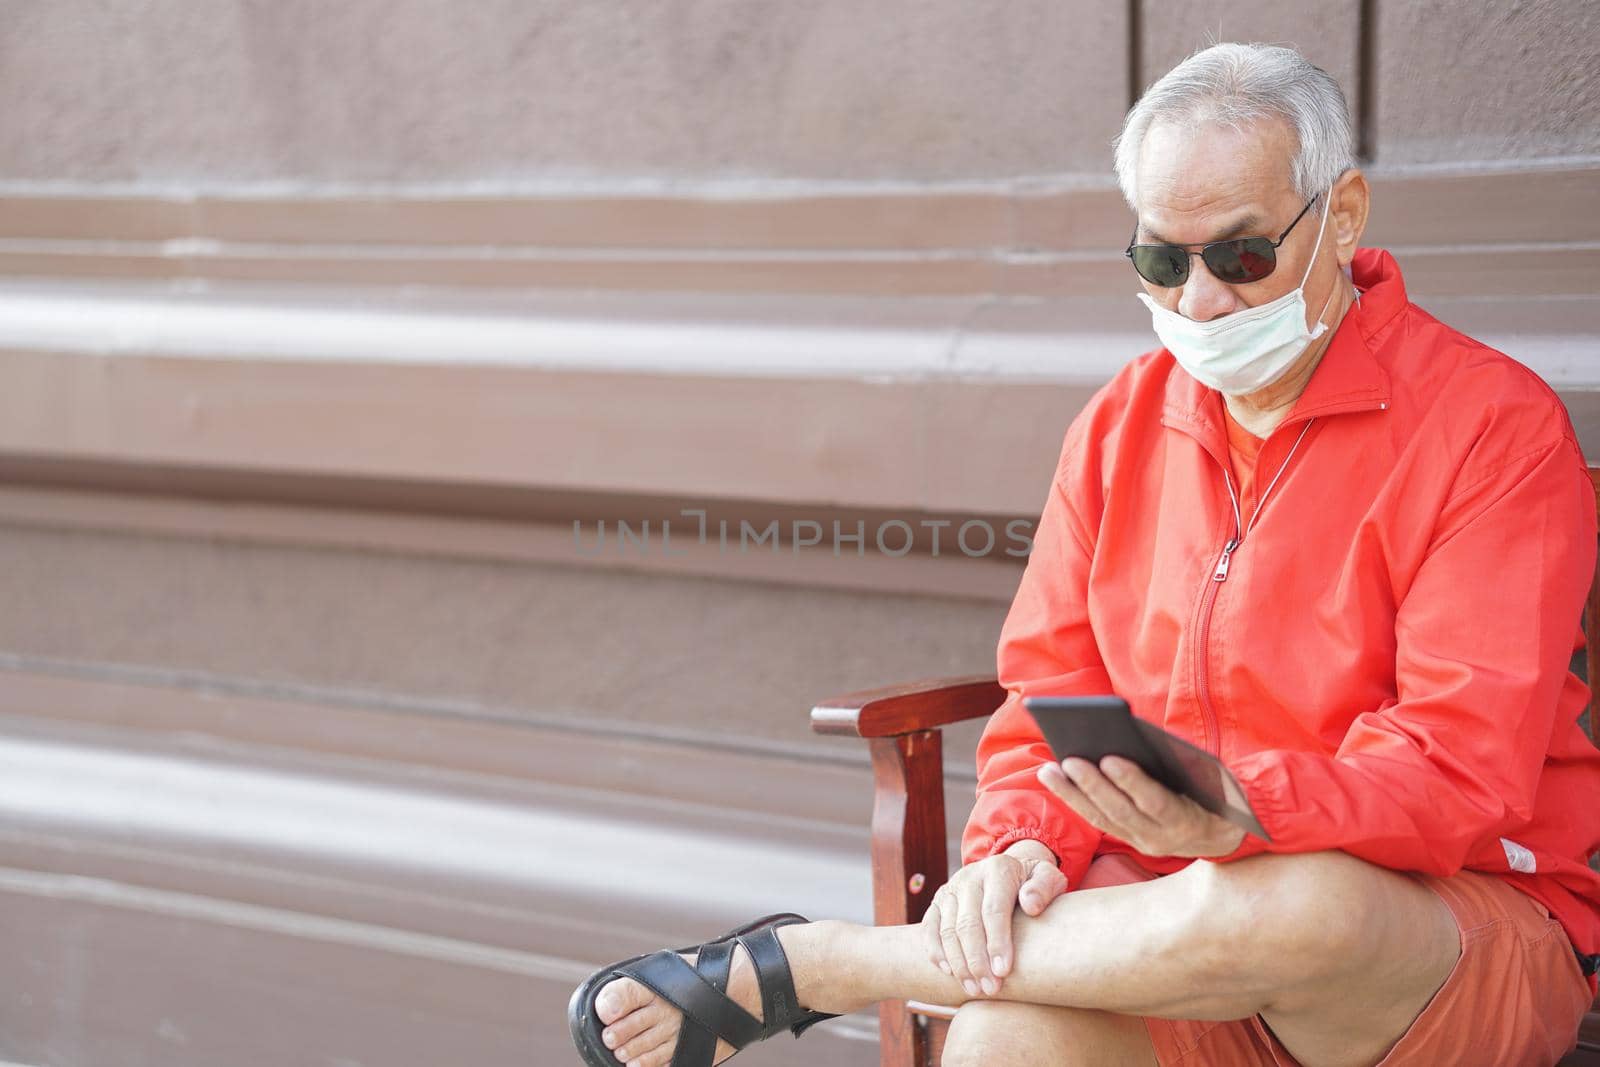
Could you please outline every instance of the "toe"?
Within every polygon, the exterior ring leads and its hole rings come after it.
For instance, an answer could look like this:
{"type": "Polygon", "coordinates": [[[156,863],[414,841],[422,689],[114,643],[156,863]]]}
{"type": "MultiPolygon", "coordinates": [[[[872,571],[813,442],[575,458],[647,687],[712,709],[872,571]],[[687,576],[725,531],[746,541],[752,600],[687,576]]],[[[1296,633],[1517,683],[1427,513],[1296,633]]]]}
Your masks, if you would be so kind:
{"type": "Polygon", "coordinates": [[[602,1023],[610,1025],[628,1013],[647,1004],[651,998],[649,991],[632,979],[620,978],[605,985],[596,997],[595,1004],[596,1012],[602,1023]]]}
{"type": "Polygon", "coordinates": [[[670,1043],[661,1045],[632,1061],[633,1067],[669,1067],[675,1047],[670,1043]]]}
{"type": "Polygon", "coordinates": [[[651,1027],[619,1048],[614,1053],[620,1062],[631,1064],[649,1061],[658,1056],[664,1064],[670,1060],[678,1028],[674,1020],[661,1022],[651,1027]]]}
{"type": "Polygon", "coordinates": [[[617,1048],[661,1021],[666,1014],[659,1002],[654,1002],[630,1012],[606,1027],[602,1034],[602,1040],[608,1048],[617,1048]]]}

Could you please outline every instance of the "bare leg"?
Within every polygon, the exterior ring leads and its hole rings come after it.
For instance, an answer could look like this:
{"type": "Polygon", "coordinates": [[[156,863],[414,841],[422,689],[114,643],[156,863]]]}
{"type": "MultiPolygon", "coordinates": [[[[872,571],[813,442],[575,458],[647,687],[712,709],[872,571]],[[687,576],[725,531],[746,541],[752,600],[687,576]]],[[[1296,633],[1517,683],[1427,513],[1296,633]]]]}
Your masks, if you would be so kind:
{"type": "MultiPolygon", "coordinates": [[[[1287,1048],[1310,1067],[1370,1064],[1404,1031],[1446,977],[1460,950],[1453,918],[1434,893],[1403,875],[1334,852],[1291,856],[1264,855],[1224,865],[1202,861],[1158,881],[1067,893],[1034,919],[1018,912],[1014,921],[1015,965],[994,998],[973,998],[928,960],[917,926],[868,927],[832,920],[780,929],[802,1006],[828,1012],[850,1012],[884,999],[914,999],[951,1005],[984,999],[1096,1009],[1120,1014],[1199,1019],[1233,1019],[1261,1013],[1287,1048]],[[1334,1036],[1335,1059],[1322,1051],[1334,1036]]],[[[609,985],[600,1005],[603,1020],[609,1009],[624,1030],[627,1014],[654,1001],[647,992],[625,978],[609,985]]],[[[748,1005],[756,1001],[742,951],[735,956],[733,992],[748,1005]]]]}
{"type": "Polygon", "coordinates": [[[1156,1055],[1145,1023],[1141,1018],[1086,1009],[1028,1004],[996,1000],[975,1000],[960,1007],[947,1035],[940,1067],[1032,1067],[1037,1064],[1061,1067],[1089,1063],[1097,1067],[1157,1067],[1156,1055]]]}

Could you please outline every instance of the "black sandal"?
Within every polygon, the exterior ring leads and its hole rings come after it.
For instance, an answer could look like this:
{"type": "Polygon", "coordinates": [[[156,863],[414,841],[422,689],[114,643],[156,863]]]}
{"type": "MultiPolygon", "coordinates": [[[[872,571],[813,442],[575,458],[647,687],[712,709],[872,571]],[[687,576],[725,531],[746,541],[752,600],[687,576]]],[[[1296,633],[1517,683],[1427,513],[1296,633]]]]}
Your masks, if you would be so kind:
{"type": "Polygon", "coordinates": [[[650,953],[601,968],[576,989],[568,1004],[569,1026],[575,1045],[589,1067],[619,1067],[620,1062],[601,1040],[604,1027],[593,1006],[601,988],[620,975],[634,979],[682,1011],[682,1022],[670,1067],[712,1067],[718,1037],[738,1050],[786,1029],[798,1036],[811,1025],[836,1015],[803,1009],[798,1003],[789,964],[775,931],[778,927],[810,921],[794,913],[778,913],[754,921],[702,945],[650,953]],[[743,944],[753,966],[761,996],[764,1018],[759,1021],[726,994],[735,944],[743,944]],[[680,954],[696,953],[696,964],[690,965],[680,954]]]}

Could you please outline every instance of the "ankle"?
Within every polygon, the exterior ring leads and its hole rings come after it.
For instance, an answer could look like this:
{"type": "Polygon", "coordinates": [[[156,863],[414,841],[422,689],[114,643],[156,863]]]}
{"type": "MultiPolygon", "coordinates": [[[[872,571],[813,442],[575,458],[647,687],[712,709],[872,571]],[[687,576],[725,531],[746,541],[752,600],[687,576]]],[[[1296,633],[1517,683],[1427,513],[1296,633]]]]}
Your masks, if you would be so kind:
{"type": "Polygon", "coordinates": [[[841,920],[820,920],[781,928],[779,935],[789,961],[799,1004],[809,1010],[842,1014],[857,1010],[867,1003],[860,998],[856,985],[857,968],[853,965],[849,947],[849,935],[859,927],[841,920]]]}

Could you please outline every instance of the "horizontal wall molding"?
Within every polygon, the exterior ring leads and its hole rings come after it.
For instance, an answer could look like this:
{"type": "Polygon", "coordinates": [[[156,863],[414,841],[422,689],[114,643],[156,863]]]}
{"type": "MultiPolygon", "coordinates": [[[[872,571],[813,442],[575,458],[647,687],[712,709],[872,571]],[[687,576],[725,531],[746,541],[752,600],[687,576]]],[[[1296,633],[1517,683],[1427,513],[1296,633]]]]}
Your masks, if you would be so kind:
{"type": "MultiPolygon", "coordinates": [[[[722,832],[760,837],[782,832],[798,834],[819,848],[865,849],[873,789],[866,741],[819,736],[797,743],[715,731],[553,715],[526,708],[500,709],[392,694],[279,684],[118,664],[76,662],[9,654],[0,657],[0,734],[181,759],[221,760],[331,779],[365,775],[392,785],[491,795],[508,803],[540,803],[542,798],[621,812],[640,805],[688,823],[720,826],[722,832]]],[[[947,729],[944,774],[951,844],[955,845],[973,802],[975,723],[947,729]]]]}
{"type": "MultiPolygon", "coordinates": [[[[152,482],[149,471],[127,468],[93,475],[99,484],[121,484],[116,491],[0,483],[0,521],[7,525],[395,553],[782,584],[816,588],[1008,602],[1017,589],[1034,523],[1025,517],[937,515],[805,508],[712,510],[707,518],[651,508],[646,518],[605,509],[603,498],[580,501],[588,509],[564,521],[428,513],[427,487],[403,487],[385,494],[394,505],[380,508],[322,503],[266,503],[277,490],[298,499],[318,489],[317,481],[273,480],[251,500],[237,484],[213,499],[176,493],[185,486],[240,480],[214,471],[211,479],[192,479],[183,471],[162,471],[158,493],[138,489],[152,482]]],[[[480,502],[492,513],[506,493],[481,491],[464,502],[468,509],[480,502]]],[[[75,481],[76,475],[53,468],[55,480],[75,481]]],[[[0,456],[0,479],[15,469],[0,456]]]]}
{"type": "MultiPolygon", "coordinates": [[[[552,867],[537,854],[583,838],[590,823],[595,847],[619,846],[625,838],[642,870],[642,852],[697,841],[751,849],[781,838],[759,875],[726,881],[722,898],[711,897],[698,875],[678,886],[675,900],[663,885],[614,886],[610,895],[640,894],[627,910],[636,920],[688,907],[737,916],[786,884],[810,883],[811,904],[842,918],[868,914],[867,851],[872,789],[865,742],[831,739],[786,749],[729,738],[666,737],[620,725],[532,722],[439,708],[385,706],[368,693],[364,700],[275,697],[222,688],[119,678],[105,665],[20,664],[0,664],[0,821],[16,831],[56,832],[179,854],[302,867],[309,873],[390,882],[400,868],[423,867],[421,888],[437,883],[476,884],[493,900],[584,900],[608,879],[603,858],[552,867]],[[482,814],[486,839],[443,850],[394,837],[470,821],[482,814]],[[343,815],[350,838],[336,841],[307,830],[295,808],[343,815]],[[96,788],[64,792],[55,787],[69,764],[96,788]],[[517,837],[529,852],[495,848],[497,832],[517,837]],[[396,829],[398,806],[414,808],[411,829],[396,829]],[[142,793],[136,783],[160,778],[169,786],[142,793]],[[181,799],[184,794],[214,798],[198,807],[181,799]],[[586,888],[569,883],[587,876],[600,880],[586,888]],[[237,805],[236,817],[220,817],[226,804],[237,805]]],[[[970,737],[946,753],[946,799],[952,857],[972,801],[970,737]]]]}
{"type": "Polygon", "coordinates": [[[1102,383],[1134,352],[1152,346],[1148,315],[1125,293],[1116,299],[1000,300],[990,297],[928,298],[901,301],[815,296],[545,292],[488,296],[436,291],[413,293],[291,290],[281,287],[218,285],[183,292],[159,284],[0,282],[0,351],[409,364],[864,380],[990,377],[1102,383]],[[1077,343],[1065,354],[1058,343],[1069,334],[1077,343]]]}
{"type": "MultiPolygon", "coordinates": [[[[494,493],[625,497],[562,516],[552,501],[540,520],[638,515],[637,498],[707,508],[750,502],[823,523],[873,514],[912,523],[929,516],[1037,516],[1067,425],[1091,395],[1129,359],[1152,346],[1147,316],[1131,298],[1047,301],[877,301],[648,295],[532,296],[509,302],[372,296],[349,309],[275,292],[159,293],[139,287],[15,283],[0,290],[0,476],[36,485],[222,496],[234,476],[267,504],[316,498],[327,507],[366,507],[374,487],[391,487],[382,506],[483,509],[494,493]]],[[[1439,317],[1528,364],[1562,393],[1591,452],[1600,447],[1600,369],[1590,355],[1600,330],[1600,298],[1442,299],[1425,302],[1439,317]]]]}
{"type": "MultiPolygon", "coordinates": [[[[0,344],[0,455],[12,460],[253,472],[300,479],[331,477],[652,496],[695,501],[740,500],[899,512],[1036,515],[1069,420],[1115,364],[1089,383],[904,376],[898,379],[604,371],[453,363],[445,351],[437,363],[237,358],[4,349],[0,344]]],[[[765,335],[783,344],[784,330],[774,322],[765,335]]]]}
{"type": "MultiPolygon", "coordinates": [[[[71,493],[111,494],[106,527],[294,540],[316,525],[315,508],[331,519],[320,542],[546,561],[569,549],[572,519],[637,518],[682,506],[728,516],[868,524],[867,561],[802,550],[781,561],[703,551],[636,562],[669,572],[1003,599],[1014,589],[1017,560],[885,559],[872,545],[873,522],[1036,516],[1067,425],[1097,388],[1154,341],[1121,256],[1129,215],[1108,185],[1000,186],[662,194],[481,196],[420,191],[187,196],[0,187],[0,257],[48,252],[81,265],[52,278],[22,263],[0,282],[0,480],[20,490],[4,503],[12,521],[92,523],[96,505],[71,493]],[[592,276],[578,289],[533,279],[466,287],[428,269],[429,256],[486,268],[570,255],[601,271],[655,265],[628,278],[592,276]],[[243,247],[283,249],[285,270],[248,279],[211,268],[243,247]],[[901,285],[900,262],[974,272],[950,286],[901,285]],[[820,286],[759,279],[744,268],[759,260],[763,270],[814,272],[820,286]],[[340,271],[354,261],[379,263],[382,277],[340,271]],[[149,270],[112,269],[134,247],[149,270]],[[728,276],[688,280],[706,264],[728,276]],[[150,506],[124,506],[132,493],[153,497],[150,506]]],[[[1586,210],[1600,162],[1575,160],[1521,169],[1377,171],[1372,233],[1393,245],[1415,298],[1440,318],[1529,365],[1562,393],[1589,453],[1600,454],[1600,370],[1591,356],[1600,330],[1600,222],[1586,210]]]]}
{"type": "MultiPolygon", "coordinates": [[[[889,296],[986,294],[1043,297],[1122,295],[1131,285],[1122,255],[1132,216],[1107,178],[881,189],[760,187],[745,192],[481,194],[448,190],[100,193],[80,187],[0,186],[0,274],[31,277],[246,281],[280,284],[816,293],[889,296]]],[[[1419,259],[1412,286],[1430,294],[1587,292],[1600,246],[1600,224],[1588,209],[1600,174],[1600,161],[1582,159],[1493,168],[1376,170],[1369,244],[1430,247],[1457,260],[1448,269],[1431,257],[1419,259]],[[1473,250],[1484,244],[1541,245],[1537,279],[1473,250]]]]}
{"type": "MultiPolygon", "coordinates": [[[[833,897],[827,911],[863,918],[870,906],[865,809],[857,833],[835,834],[800,827],[796,820],[716,819],[715,809],[691,809],[675,800],[543,787],[537,793],[494,790],[492,783],[402,782],[354,766],[319,775],[284,758],[266,762],[136,749],[124,744],[67,743],[26,734],[26,724],[8,720],[0,737],[0,811],[7,826],[147,844],[165,841],[174,851],[221,853],[324,870],[377,868],[396,881],[407,877],[514,888],[547,906],[608,898],[621,914],[645,915],[673,897],[680,909],[698,901],[706,917],[760,913],[761,900],[783,884],[810,884],[833,897]],[[650,881],[613,879],[610,862],[624,856],[652,874],[650,881]],[[731,879],[704,879],[703,871],[740,866],[739,851],[756,870],[731,879]],[[700,853],[696,863],[673,862],[673,852],[700,853]]],[[[721,777],[731,792],[741,783],[731,760],[724,760],[721,777]]]]}
{"type": "MultiPolygon", "coordinates": [[[[438,772],[533,789],[553,787],[701,806],[755,833],[788,822],[814,833],[865,834],[871,789],[867,743],[814,734],[801,743],[685,726],[666,726],[329,686],[297,685],[126,664],[84,662],[9,653],[0,656],[0,715],[64,737],[112,731],[122,747],[174,746],[191,754],[290,755],[306,767],[351,763],[426,774],[438,772]],[[757,788],[765,776],[779,773],[793,778],[792,787],[757,788]],[[723,803],[730,782],[739,785],[740,804],[730,808],[723,803]]],[[[963,789],[970,806],[975,764],[957,748],[946,756],[946,775],[953,802],[963,789]]],[[[803,722],[809,710],[797,704],[791,713],[803,722]]]]}

